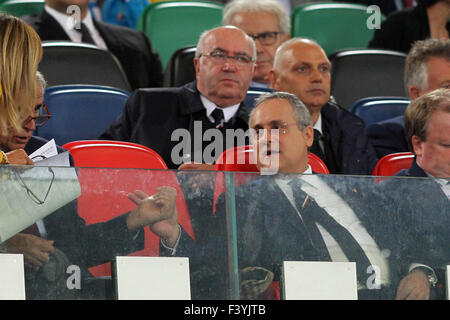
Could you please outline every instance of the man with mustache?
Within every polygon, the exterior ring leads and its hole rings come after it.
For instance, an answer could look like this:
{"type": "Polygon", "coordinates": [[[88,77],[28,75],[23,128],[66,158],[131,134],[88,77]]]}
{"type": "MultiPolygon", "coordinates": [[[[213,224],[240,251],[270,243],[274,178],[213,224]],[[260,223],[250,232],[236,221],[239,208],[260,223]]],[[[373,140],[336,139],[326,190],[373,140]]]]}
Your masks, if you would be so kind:
{"type": "MultiPolygon", "coordinates": [[[[220,130],[219,134],[222,135],[226,129],[238,129],[247,130],[248,111],[243,102],[252,79],[256,57],[256,48],[253,40],[240,29],[230,26],[224,26],[207,31],[201,35],[197,47],[194,63],[196,71],[196,80],[180,88],[146,89],[141,89],[134,92],[127,101],[123,114],[101,135],[100,139],[128,141],[144,145],[154,150],[160,154],[170,169],[175,169],[183,162],[207,162],[203,157],[203,152],[211,141],[206,141],[195,143],[198,139],[202,140],[205,131],[209,129],[220,130]],[[185,141],[176,136],[178,132],[185,133],[189,136],[189,141],[185,141]],[[190,147],[190,152],[180,153],[180,144],[190,147]]],[[[215,159],[222,153],[216,152],[215,159]]]]}
{"type": "Polygon", "coordinates": [[[224,8],[223,19],[222,21],[223,25],[234,25],[242,30],[255,40],[257,51],[257,58],[255,70],[253,77],[252,87],[268,87],[270,83],[269,78],[269,71],[271,70],[276,50],[283,42],[289,39],[290,35],[290,18],[283,6],[279,1],[273,0],[232,0],[224,8]]]}
{"type": "Polygon", "coordinates": [[[315,42],[309,39],[299,38],[294,38],[285,42],[278,48],[275,56],[273,68],[270,72],[271,87],[278,91],[288,92],[296,95],[306,106],[311,114],[311,118],[314,128],[314,142],[310,151],[318,156],[324,161],[331,173],[338,174],[370,174],[378,161],[373,147],[368,141],[364,131],[365,125],[361,119],[334,103],[330,99],[330,92],[331,64],[322,48],[315,42]]]}

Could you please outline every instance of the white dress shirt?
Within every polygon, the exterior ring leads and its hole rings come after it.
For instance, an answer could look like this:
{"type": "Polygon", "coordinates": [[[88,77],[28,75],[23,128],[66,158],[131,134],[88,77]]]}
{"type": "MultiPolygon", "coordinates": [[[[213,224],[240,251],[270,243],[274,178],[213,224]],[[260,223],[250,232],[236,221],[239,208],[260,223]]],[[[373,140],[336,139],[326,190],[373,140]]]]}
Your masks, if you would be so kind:
{"type": "MultiPolygon", "coordinates": [[[[217,105],[202,95],[200,95],[200,98],[204,107],[205,107],[207,116],[209,120],[213,123],[214,123],[214,119],[211,114],[214,110],[214,109],[218,108],[217,105]]],[[[224,108],[220,108],[223,110],[225,123],[229,121],[230,119],[234,117],[238,110],[240,103],[224,108]]]]}
{"type": "MultiPolygon", "coordinates": [[[[377,285],[388,285],[390,282],[390,276],[389,265],[383,252],[369,234],[353,210],[348,205],[328,184],[321,180],[320,175],[308,174],[312,172],[310,167],[305,171],[303,175],[293,178],[302,180],[302,190],[316,201],[319,206],[326,210],[327,213],[351,234],[362,248],[372,265],[378,270],[376,282],[377,285]]],[[[345,254],[337,242],[326,229],[317,222],[317,226],[322,236],[327,248],[332,261],[337,262],[347,262],[349,261],[345,254]]],[[[292,205],[296,210],[300,218],[302,218],[300,212],[296,207],[292,190],[289,183],[292,179],[288,179],[278,179],[277,177],[276,182],[292,205]]],[[[367,270],[367,278],[375,272],[372,270],[367,270]]],[[[367,284],[363,284],[358,283],[359,288],[367,287],[367,284]]]]}
{"type": "MultiPolygon", "coordinates": [[[[45,4],[45,11],[50,15],[57,21],[67,34],[71,41],[77,43],[81,43],[81,33],[76,30],[77,25],[77,21],[73,17],[60,12],[52,8],[45,4]]],[[[94,25],[92,15],[88,9],[86,16],[82,21],[86,26],[92,38],[97,46],[103,49],[108,49],[105,42],[98,31],[94,25]]]]}

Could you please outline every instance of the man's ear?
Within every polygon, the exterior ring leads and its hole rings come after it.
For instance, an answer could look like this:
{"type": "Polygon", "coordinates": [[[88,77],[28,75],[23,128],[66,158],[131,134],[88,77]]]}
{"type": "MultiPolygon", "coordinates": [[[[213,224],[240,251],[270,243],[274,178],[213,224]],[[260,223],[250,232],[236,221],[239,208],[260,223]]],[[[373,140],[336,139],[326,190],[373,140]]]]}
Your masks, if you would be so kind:
{"type": "Polygon", "coordinates": [[[270,88],[271,88],[275,90],[276,90],[275,85],[276,87],[276,82],[277,78],[276,71],[273,69],[272,68],[269,72],[269,74],[270,88]]]}
{"type": "Polygon", "coordinates": [[[417,99],[421,94],[422,90],[416,86],[412,86],[408,88],[408,90],[409,96],[411,101],[417,99]]]}
{"type": "Polygon", "coordinates": [[[412,146],[414,154],[418,157],[421,157],[422,153],[423,141],[417,136],[412,136],[411,141],[412,146]]]}
{"type": "Polygon", "coordinates": [[[303,132],[305,139],[305,144],[306,144],[308,148],[311,147],[314,141],[314,131],[312,126],[308,126],[304,128],[303,132]]]}
{"type": "Polygon", "coordinates": [[[200,58],[194,58],[194,61],[193,59],[196,75],[196,79],[199,73],[200,65],[200,58]]]}

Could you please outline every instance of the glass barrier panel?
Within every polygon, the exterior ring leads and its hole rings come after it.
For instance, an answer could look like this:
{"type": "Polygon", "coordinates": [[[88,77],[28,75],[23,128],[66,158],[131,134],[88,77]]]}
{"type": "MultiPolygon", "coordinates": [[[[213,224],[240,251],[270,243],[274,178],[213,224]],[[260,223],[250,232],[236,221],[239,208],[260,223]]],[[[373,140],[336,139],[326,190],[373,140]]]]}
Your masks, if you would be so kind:
{"type": "MultiPolygon", "coordinates": [[[[431,178],[388,177],[372,177],[312,174],[298,175],[260,175],[236,173],[234,181],[245,180],[244,184],[236,185],[235,194],[235,203],[240,292],[240,299],[283,299],[283,279],[282,266],[284,261],[311,261],[356,262],[357,299],[392,299],[409,296],[411,286],[407,286],[408,281],[431,281],[435,275],[438,281],[431,291],[431,299],[445,299],[445,270],[450,261],[450,204],[441,182],[431,178]]],[[[314,275],[317,285],[321,280],[319,275],[314,275]]],[[[217,211],[223,210],[223,203],[217,205],[217,211]]]]}

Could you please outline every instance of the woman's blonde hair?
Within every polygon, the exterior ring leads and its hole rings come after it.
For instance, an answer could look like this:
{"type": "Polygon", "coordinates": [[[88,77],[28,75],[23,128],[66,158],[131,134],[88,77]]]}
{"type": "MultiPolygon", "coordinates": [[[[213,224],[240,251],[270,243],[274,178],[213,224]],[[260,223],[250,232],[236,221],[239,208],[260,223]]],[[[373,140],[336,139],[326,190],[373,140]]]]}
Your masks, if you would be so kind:
{"type": "Polygon", "coordinates": [[[30,114],[30,109],[34,107],[37,68],[42,56],[42,47],[40,39],[37,33],[27,24],[23,20],[4,13],[0,13],[0,134],[5,135],[10,127],[15,130],[20,131],[23,119],[30,114]]]}

